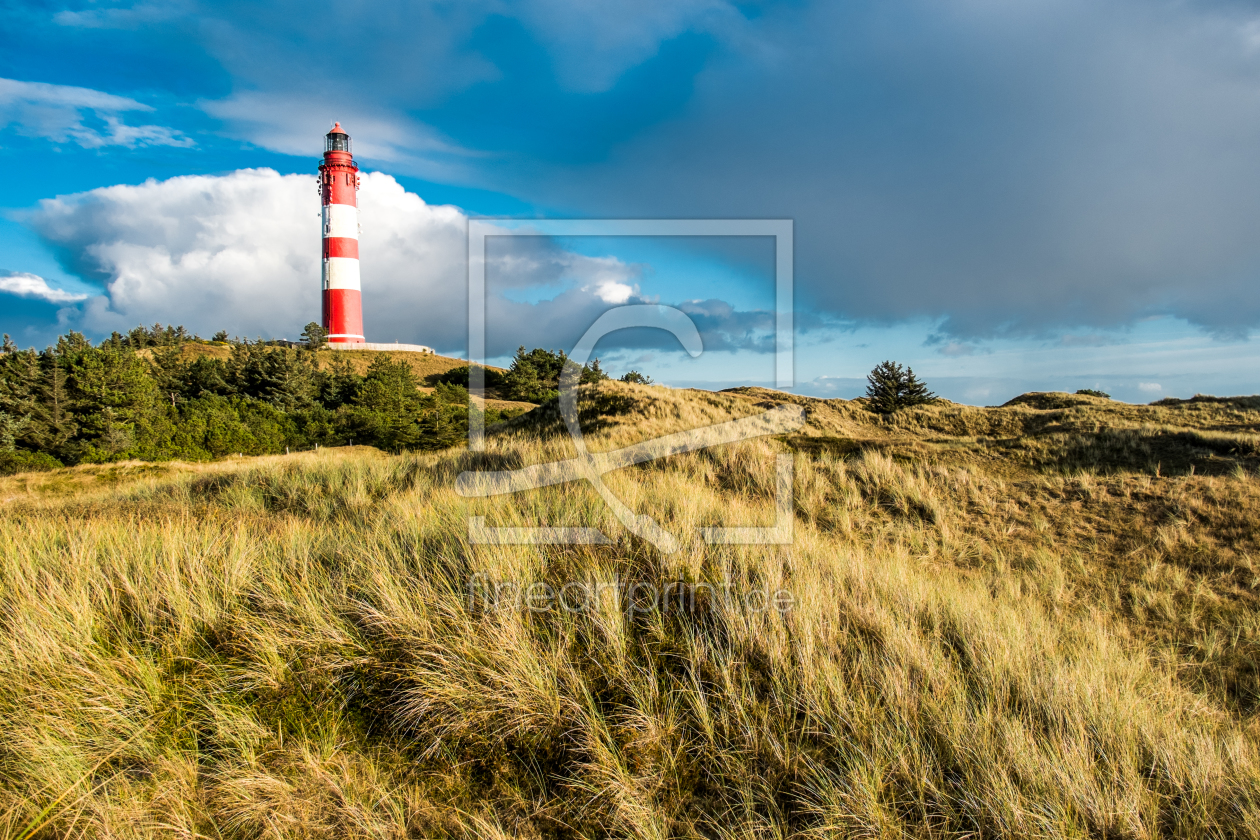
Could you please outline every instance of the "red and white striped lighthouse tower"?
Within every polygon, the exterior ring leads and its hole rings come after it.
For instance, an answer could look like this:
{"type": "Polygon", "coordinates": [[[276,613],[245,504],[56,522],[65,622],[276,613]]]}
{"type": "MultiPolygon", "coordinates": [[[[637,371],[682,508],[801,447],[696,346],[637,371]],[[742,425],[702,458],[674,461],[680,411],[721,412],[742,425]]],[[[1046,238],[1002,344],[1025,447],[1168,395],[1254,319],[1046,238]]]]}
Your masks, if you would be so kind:
{"type": "Polygon", "coordinates": [[[358,243],[359,229],[356,195],[359,185],[358,168],[352,157],[351,140],[337,122],[326,136],[323,162],[319,167],[321,184],[323,233],[322,246],[322,325],[328,332],[327,340],[331,344],[361,344],[365,342],[362,318],[358,243]]]}

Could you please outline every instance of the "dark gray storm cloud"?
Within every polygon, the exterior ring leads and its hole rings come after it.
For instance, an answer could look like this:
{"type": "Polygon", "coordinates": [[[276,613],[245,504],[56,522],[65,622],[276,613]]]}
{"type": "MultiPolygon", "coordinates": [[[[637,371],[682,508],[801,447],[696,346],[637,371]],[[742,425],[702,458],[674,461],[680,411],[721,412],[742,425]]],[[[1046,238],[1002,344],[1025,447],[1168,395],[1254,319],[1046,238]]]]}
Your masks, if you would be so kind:
{"type": "Polygon", "coordinates": [[[933,3],[883,0],[771,7],[756,23],[756,44],[729,47],[699,74],[687,112],[635,137],[594,165],[497,171],[512,185],[595,214],[792,217],[796,222],[798,292],[804,306],[880,323],[914,317],[941,318],[944,333],[965,337],[1038,333],[1066,326],[1112,327],[1155,313],[1173,314],[1225,335],[1260,324],[1260,13],[1253,4],[1146,2],[933,3]]]}

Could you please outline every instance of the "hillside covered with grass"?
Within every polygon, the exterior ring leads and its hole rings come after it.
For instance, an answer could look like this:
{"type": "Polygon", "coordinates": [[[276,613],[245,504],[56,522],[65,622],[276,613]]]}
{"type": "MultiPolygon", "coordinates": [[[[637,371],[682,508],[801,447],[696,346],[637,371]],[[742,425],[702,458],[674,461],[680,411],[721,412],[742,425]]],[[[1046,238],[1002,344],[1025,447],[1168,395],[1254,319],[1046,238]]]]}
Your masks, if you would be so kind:
{"type": "Polygon", "coordinates": [[[674,457],[606,474],[606,484],[634,511],[654,517],[683,544],[668,555],[626,533],[589,485],[570,484],[488,499],[461,498],[452,487],[463,470],[514,468],[573,456],[554,402],[492,428],[486,453],[460,449],[392,455],[365,446],[209,462],[91,464],[0,478],[0,833],[9,836],[715,838],[900,837],[1260,837],[1260,528],[1260,399],[1201,399],[1138,407],[1087,396],[1036,393],[990,409],[941,404],[876,416],[859,401],[815,400],[756,389],[714,393],[605,382],[584,387],[580,414],[592,451],[606,451],[684,429],[753,415],[787,400],[805,407],[801,431],[674,457]],[[769,525],[774,519],[775,455],[793,454],[794,537],[790,546],[709,545],[699,527],[769,525]],[[468,516],[495,526],[600,526],[609,544],[570,546],[471,545],[468,516]],[[527,596],[577,584],[596,594],[571,610],[527,596]],[[788,593],[786,609],[766,609],[767,593],[788,593]],[[645,601],[646,591],[687,596],[645,601]]]}

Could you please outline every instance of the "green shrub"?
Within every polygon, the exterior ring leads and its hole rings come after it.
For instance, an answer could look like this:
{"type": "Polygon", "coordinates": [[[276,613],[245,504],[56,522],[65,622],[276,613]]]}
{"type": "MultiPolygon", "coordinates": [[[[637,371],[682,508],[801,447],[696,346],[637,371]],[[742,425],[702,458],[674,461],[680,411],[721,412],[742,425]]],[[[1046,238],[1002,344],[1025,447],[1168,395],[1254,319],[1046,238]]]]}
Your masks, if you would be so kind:
{"type": "MultiPolygon", "coordinates": [[[[432,386],[443,384],[462,386],[466,389],[470,387],[470,369],[469,365],[463,365],[438,374],[432,374],[425,378],[426,384],[432,386]]],[[[484,367],[484,387],[498,389],[504,385],[505,373],[499,369],[484,367]]]]}
{"type": "Polygon", "coordinates": [[[62,463],[52,456],[42,452],[30,452],[10,450],[8,451],[0,451],[0,475],[11,475],[24,472],[44,472],[63,467],[62,463]]]}
{"type": "MultiPolygon", "coordinates": [[[[537,348],[527,352],[521,345],[504,380],[504,396],[508,399],[541,404],[558,396],[560,379],[568,357],[563,351],[553,351],[537,348]]],[[[584,384],[607,380],[609,375],[602,369],[600,359],[594,359],[583,367],[579,382],[584,384]]]]}

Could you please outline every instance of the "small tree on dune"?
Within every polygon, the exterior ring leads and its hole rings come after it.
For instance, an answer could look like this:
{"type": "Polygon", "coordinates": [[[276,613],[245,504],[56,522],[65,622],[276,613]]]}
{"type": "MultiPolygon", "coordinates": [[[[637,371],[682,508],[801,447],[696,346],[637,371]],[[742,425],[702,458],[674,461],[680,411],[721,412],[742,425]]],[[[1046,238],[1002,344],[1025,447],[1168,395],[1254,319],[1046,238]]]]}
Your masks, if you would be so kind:
{"type": "Polygon", "coordinates": [[[607,373],[601,366],[600,359],[595,358],[585,366],[581,374],[580,381],[583,384],[587,384],[594,383],[610,379],[607,373]]]}
{"type": "Polygon", "coordinates": [[[308,349],[315,350],[319,350],[325,347],[327,340],[328,331],[319,324],[315,322],[310,322],[305,327],[302,333],[302,337],[306,344],[308,349]]]}
{"type": "Polygon", "coordinates": [[[628,383],[648,385],[654,384],[651,377],[636,370],[631,370],[620,378],[620,381],[628,383]]]}
{"type": "Polygon", "coordinates": [[[875,367],[867,377],[868,385],[865,395],[868,401],[867,408],[875,413],[890,414],[903,408],[936,402],[938,397],[928,389],[925,383],[918,379],[910,368],[891,361],[884,361],[875,367]]]}

